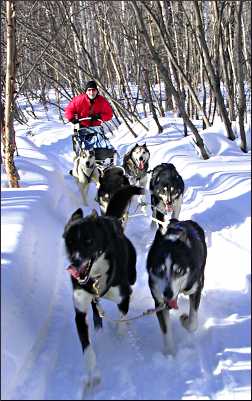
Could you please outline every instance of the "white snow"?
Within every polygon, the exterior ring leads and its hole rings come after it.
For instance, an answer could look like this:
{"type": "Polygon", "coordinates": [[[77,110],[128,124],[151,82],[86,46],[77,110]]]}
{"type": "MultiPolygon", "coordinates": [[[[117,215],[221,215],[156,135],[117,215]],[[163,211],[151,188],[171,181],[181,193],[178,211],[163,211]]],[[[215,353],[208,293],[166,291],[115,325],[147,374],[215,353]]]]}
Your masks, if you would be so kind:
{"type": "MultiPolygon", "coordinates": [[[[168,113],[159,121],[165,128],[161,135],[151,117],[142,120],[149,129],[148,133],[139,123],[133,126],[139,137],[135,139],[124,125],[119,126],[111,140],[119,153],[121,162],[124,153],[137,142],[146,143],[151,152],[150,169],[162,162],[172,162],[184,179],[186,188],[180,219],[193,219],[205,229],[208,248],[204,290],[199,310],[199,329],[191,335],[179,323],[179,316],[188,310],[188,298],[181,296],[178,301],[179,311],[172,310],[171,317],[176,350],[175,357],[163,356],[161,335],[156,316],[150,315],[126,324],[120,336],[113,322],[105,321],[103,330],[95,333],[90,319],[91,335],[103,381],[87,394],[88,399],[100,400],[209,399],[222,400],[251,399],[250,272],[251,212],[250,208],[251,154],[240,152],[238,139],[232,142],[227,139],[223,127],[219,121],[214,126],[203,132],[202,136],[211,155],[210,160],[201,160],[189,137],[184,137],[182,120],[168,113]]],[[[6,175],[2,172],[2,270],[1,277],[2,349],[1,400],[28,400],[79,399],[85,374],[81,349],[75,325],[71,286],[62,236],[65,223],[73,212],[82,205],[79,189],[68,171],[72,166],[71,125],[59,121],[57,112],[52,108],[45,114],[41,105],[37,104],[35,109],[40,119],[28,121],[33,136],[27,135],[27,127],[15,124],[19,157],[14,158],[20,177],[20,189],[7,188],[6,175]]],[[[150,227],[150,206],[148,206],[148,216],[136,215],[133,205],[125,234],[130,238],[137,250],[137,281],[135,285],[129,317],[133,317],[154,306],[148,286],[148,277],[145,269],[146,257],[155,233],[150,227]]],[[[117,307],[107,300],[101,304],[110,318],[118,319],[117,307]]],[[[89,196],[90,206],[82,208],[87,215],[93,207],[99,210],[94,201],[95,188],[91,187],[89,196]]]]}

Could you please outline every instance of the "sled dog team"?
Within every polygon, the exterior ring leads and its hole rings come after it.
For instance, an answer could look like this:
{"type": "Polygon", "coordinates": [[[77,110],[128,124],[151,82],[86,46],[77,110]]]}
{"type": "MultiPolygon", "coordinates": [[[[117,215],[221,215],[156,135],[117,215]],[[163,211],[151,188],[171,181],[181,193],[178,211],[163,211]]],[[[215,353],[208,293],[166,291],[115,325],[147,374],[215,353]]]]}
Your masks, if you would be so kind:
{"type": "Polygon", "coordinates": [[[88,374],[88,384],[93,385],[101,379],[97,366],[95,353],[90,340],[87,315],[90,303],[92,307],[94,327],[99,330],[102,326],[102,318],[99,312],[100,299],[105,298],[115,302],[122,317],[128,313],[132,288],[136,281],[136,249],[124,232],[129,204],[133,196],[137,195],[141,206],[145,198],[145,190],[150,173],[150,183],[149,188],[151,197],[152,223],[157,225],[156,234],[148,253],[146,266],[150,291],[153,298],[164,344],[164,353],[175,354],[170,317],[170,309],[178,309],[178,295],[182,293],[189,296],[189,313],[180,315],[180,321],[184,328],[191,332],[197,329],[199,304],[204,283],[204,271],[207,253],[204,231],[197,223],[191,220],[179,221],[179,217],[184,190],[184,182],[172,163],[162,163],[149,170],[150,153],[146,145],[137,144],[123,157],[123,166],[109,166],[103,171],[96,165],[93,151],[82,150],[74,163],[72,174],[78,180],[85,205],[89,183],[93,180],[98,186],[96,199],[100,207],[101,215],[94,211],[89,216],[84,216],[82,209],[75,210],[65,226],[63,236],[67,254],[70,264],[68,268],[72,283],[76,325],[84,356],[86,370],[88,374]]]}

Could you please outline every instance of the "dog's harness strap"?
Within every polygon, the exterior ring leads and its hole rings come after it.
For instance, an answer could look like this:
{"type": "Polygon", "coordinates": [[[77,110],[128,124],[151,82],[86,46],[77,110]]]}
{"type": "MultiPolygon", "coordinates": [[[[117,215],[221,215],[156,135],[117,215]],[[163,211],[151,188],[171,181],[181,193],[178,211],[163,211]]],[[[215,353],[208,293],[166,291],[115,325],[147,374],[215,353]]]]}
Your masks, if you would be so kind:
{"type": "Polygon", "coordinates": [[[89,175],[85,174],[84,170],[83,172],[84,176],[85,176],[89,184],[91,182],[92,176],[95,170],[95,165],[90,175],[88,176],[89,175]]]}
{"type": "Polygon", "coordinates": [[[164,222],[153,217],[151,217],[152,220],[157,223],[161,225],[165,228],[167,227],[168,223],[166,222],[164,222]]]}
{"type": "Polygon", "coordinates": [[[104,311],[98,302],[98,299],[96,302],[96,306],[100,317],[113,322],[118,323],[124,323],[133,320],[139,319],[139,318],[153,314],[163,310],[167,308],[167,305],[163,304],[157,307],[158,308],[148,309],[140,314],[130,318],[116,319],[109,318],[105,313],[104,311]]]}

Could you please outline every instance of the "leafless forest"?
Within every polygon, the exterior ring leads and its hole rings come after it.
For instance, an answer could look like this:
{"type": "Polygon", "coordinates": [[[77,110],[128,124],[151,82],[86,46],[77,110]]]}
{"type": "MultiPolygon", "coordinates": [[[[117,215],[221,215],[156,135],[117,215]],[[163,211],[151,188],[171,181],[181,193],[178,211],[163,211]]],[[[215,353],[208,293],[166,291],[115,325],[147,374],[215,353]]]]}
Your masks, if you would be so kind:
{"type": "Polygon", "coordinates": [[[58,0],[54,1],[22,0],[8,0],[2,2],[1,24],[2,22],[1,49],[2,66],[1,85],[2,126],[5,132],[5,142],[6,152],[10,148],[6,139],[11,132],[13,118],[25,124],[26,118],[18,104],[18,96],[24,95],[35,118],[32,106],[34,99],[39,99],[45,108],[53,101],[49,96],[49,88],[54,90],[59,116],[63,118],[61,99],[70,99],[82,90],[86,80],[95,79],[100,87],[100,92],[108,98],[112,105],[115,113],[115,123],[120,122],[128,123],[140,120],[136,105],[141,101],[145,112],[151,112],[160,132],[162,128],[158,118],[170,109],[183,118],[186,136],[188,128],[194,135],[195,141],[201,150],[202,156],[207,158],[202,140],[197,129],[193,123],[194,118],[202,120],[202,128],[212,125],[215,116],[219,115],[225,125],[228,138],[234,141],[235,135],[232,129],[232,121],[239,120],[240,134],[242,139],[241,150],[247,151],[244,124],[250,115],[251,71],[251,2],[246,0],[232,1],[215,0],[209,1],[137,0],[123,1],[84,1],[58,0]],[[164,86],[161,93],[161,81],[164,86]]]}

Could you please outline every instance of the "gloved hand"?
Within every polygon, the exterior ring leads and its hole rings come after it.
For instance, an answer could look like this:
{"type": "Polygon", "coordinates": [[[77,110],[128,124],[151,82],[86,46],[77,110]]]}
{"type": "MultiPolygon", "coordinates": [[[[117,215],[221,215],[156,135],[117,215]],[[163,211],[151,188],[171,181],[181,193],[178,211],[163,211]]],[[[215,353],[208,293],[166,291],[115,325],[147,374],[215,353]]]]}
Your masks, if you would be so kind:
{"type": "Polygon", "coordinates": [[[91,117],[90,121],[98,121],[96,120],[101,119],[101,115],[100,114],[96,114],[91,116],[89,117],[91,117]]]}
{"type": "Polygon", "coordinates": [[[75,124],[79,123],[79,119],[74,117],[74,118],[69,121],[74,124],[75,124]]]}

